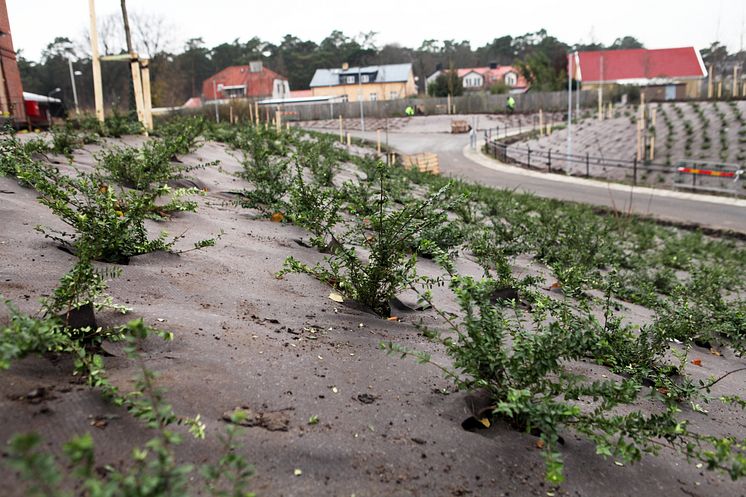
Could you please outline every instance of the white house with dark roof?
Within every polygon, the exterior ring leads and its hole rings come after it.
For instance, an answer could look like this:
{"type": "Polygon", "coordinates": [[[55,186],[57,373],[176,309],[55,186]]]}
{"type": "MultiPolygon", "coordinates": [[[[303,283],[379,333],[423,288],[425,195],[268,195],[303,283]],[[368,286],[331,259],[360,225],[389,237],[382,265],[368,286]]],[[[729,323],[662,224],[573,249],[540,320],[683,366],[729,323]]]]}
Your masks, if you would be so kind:
{"type": "Polygon", "coordinates": [[[310,88],[313,96],[328,96],[341,97],[347,101],[370,101],[399,99],[418,94],[411,63],[326,69],[317,69],[310,84],[310,88]]]}

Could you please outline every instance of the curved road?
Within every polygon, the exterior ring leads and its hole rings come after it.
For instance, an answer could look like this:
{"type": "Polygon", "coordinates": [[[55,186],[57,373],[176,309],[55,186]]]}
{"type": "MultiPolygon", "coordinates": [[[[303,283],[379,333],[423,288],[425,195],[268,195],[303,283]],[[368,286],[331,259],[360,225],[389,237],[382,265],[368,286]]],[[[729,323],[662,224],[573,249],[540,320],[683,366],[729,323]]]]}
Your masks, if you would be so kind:
{"type": "MultiPolygon", "coordinates": [[[[539,196],[596,205],[677,223],[689,223],[713,229],[733,231],[746,235],[746,200],[631,186],[532,171],[498,162],[476,150],[469,149],[469,135],[454,135],[443,133],[390,133],[388,135],[388,145],[397,151],[406,154],[433,152],[439,156],[441,172],[446,175],[489,186],[533,193],[539,196]]],[[[376,141],[376,132],[352,132],[352,135],[376,141]]],[[[382,141],[386,142],[386,136],[382,133],[382,141]]],[[[480,133],[480,147],[482,142],[480,133]]]]}

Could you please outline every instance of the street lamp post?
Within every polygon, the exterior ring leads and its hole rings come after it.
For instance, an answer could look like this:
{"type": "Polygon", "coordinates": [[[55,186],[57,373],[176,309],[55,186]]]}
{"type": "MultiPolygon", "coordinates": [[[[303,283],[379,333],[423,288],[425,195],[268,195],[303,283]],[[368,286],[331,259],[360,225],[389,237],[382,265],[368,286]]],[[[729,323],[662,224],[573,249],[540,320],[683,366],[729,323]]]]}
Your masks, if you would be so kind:
{"type": "Polygon", "coordinates": [[[364,109],[363,104],[363,96],[362,83],[361,74],[362,66],[358,66],[358,71],[359,95],[360,110],[361,131],[365,133],[364,109]]]}
{"type": "Polygon", "coordinates": [[[70,76],[73,94],[74,99],[75,109],[76,115],[79,115],[79,106],[77,92],[76,87],[75,76],[79,76],[83,73],[80,71],[74,71],[73,68],[72,60],[68,58],[70,76]]]}
{"type": "Polygon", "coordinates": [[[52,121],[51,118],[50,106],[51,102],[51,95],[61,92],[61,88],[58,87],[48,92],[47,97],[48,98],[47,103],[47,107],[46,111],[47,117],[47,121],[50,126],[52,121]]]}

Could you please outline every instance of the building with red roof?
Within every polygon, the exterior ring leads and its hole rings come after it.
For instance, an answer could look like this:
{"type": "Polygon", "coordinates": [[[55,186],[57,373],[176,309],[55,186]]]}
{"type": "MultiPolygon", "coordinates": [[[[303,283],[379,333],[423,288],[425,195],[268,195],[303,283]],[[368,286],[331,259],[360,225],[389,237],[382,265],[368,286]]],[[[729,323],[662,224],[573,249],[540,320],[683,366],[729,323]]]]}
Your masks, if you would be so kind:
{"type": "Polygon", "coordinates": [[[681,48],[612,50],[577,52],[570,54],[569,59],[574,79],[582,83],[582,89],[596,89],[601,85],[605,89],[620,85],[635,85],[643,88],[646,98],[657,100],[669,100],[699,97],[702,83],[707,76],[707,72],[699,52],[691,46],[681,48]]]}
{"type": "Polygon", "coordinates": [[[263,98],[286,98],[290,93],[288,79],[267,68],[260,62],[253,62],[249,65],[243,66],[233,66],[227,67],[204,81],[202,87],[202,99],[205,101],[224,100],[237,98],[253,100],[263,98]]]}
{"type": "MultiPolygon", "coordinates": [[[[528,83],[524,76],[513,66],[501,66],[493,64],[486,67],[464,68],[457,69],[457,75],[461,79],[464,90],[488,90],[495,85],[501,83],[505,85],[510,92],[517,93],[525,92],[528,87],[528,83]]],[[[426,83],[430,84],[444,71],[438,70],[427,78],[426,83]]]]}

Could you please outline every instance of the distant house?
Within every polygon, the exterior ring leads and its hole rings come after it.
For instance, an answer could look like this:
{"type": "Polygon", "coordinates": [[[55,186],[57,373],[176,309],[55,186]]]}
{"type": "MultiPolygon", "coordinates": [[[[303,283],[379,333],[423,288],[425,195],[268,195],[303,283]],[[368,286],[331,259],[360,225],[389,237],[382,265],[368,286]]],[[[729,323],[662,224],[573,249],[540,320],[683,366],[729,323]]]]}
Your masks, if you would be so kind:
{"type": "Polygon", "coordinates": [[[572,62],[574,79],[581,82],[584,90],[598,89],[601,85],[607,90],[619,85],[634,85],[640,87],[648,100],[671,100],[698,97],[703,79],[707,77],[707,72],[699,52],[691,46],[681,48],[612,50],[577,52],[569,55],[572,62]]]}
{"type": "Polygon", "coordinates": [[[310,86],[313,96],[331,96],[342,97],[347,101],[368,101],[401,99],[411,95],[416,95],[417,91],[411,63],[387,65],[325,69],[317,69],[311,81],[310,86]]]}
{"type": "MultiPolygon", "coordinates": [[[[528,87],[527,81],[514,66],[501,66],[494,64],[487,67],[465,68],[457,69],[457,76],[461,79],[464,90],[488,90],[494,85],[501,82],[509,88],[509,91],[515,93],[524,92],[528,87]]],[[[436,80],[438,76],[444,72],[443,70],[437,70],[425,80],[428,85],[436,80]]]]}
{"type": "Polygon", "coordinates": [[[275,98],[286,98],[290,93],[288,79],[267,68],[260,62],[253,62],[248,66],[233,66],[227,67],[204,81],[202,87],[202,100],[207,101],[222,100],[235,98],[246,99],[275,98]]]}

